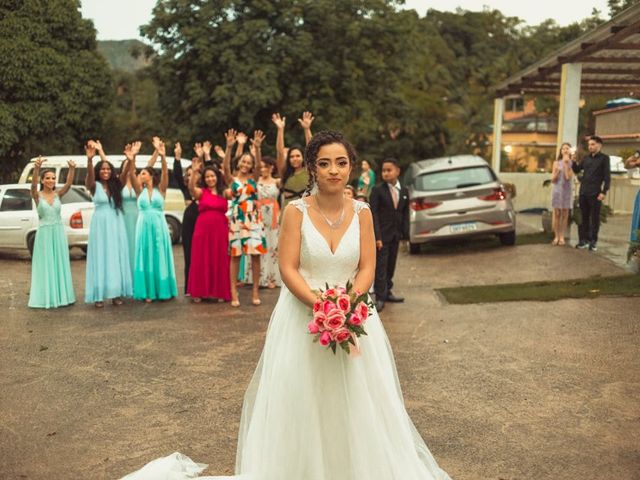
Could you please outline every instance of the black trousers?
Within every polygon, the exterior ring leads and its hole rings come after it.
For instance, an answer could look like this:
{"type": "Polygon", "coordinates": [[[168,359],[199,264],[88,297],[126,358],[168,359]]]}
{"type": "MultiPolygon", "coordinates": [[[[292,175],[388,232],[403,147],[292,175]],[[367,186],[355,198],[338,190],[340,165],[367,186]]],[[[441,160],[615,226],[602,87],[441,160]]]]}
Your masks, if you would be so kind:
{"type": "Polygon", "coordinates": [[[185,281],[184,285],[185,293],[187,292],[189,273],[191,258],[191,251],[192,239],[199,212],[198,204],[193,200],[192,203],[187,206],[183,214],[183,217],[181,234],[184,256],[184,267],[185,281]]]}
{"type": "Polygon", "coordinates": [[[594,244],[597,242],[600,223],[600,211],[602,202],[596,198],[598,196],[589,196],[580,194],[579,199],[579,205],[581,212],[581,224],[579,227],[579,243],[590,243],[594,244]]]}
{"type": "Polygon", "coordinates": [[[374,291],[376,296],[376,300],[382,301],[386,300],[393,286],[393,278],[395,270],[399,244],[399,239],[387,242],[383,241],[383,245],[381,249],[376,252],[376,268],[374,286],[374,291]]]}

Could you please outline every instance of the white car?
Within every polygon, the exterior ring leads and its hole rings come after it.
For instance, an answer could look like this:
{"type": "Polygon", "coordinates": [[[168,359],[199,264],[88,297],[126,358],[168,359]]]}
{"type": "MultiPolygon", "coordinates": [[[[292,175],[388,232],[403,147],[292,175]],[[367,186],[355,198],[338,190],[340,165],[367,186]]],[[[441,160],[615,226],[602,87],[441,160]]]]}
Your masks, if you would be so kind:
{"type": "MultiPolygon", "coordinates": [[[[165,216],[171,235],[172,243],[178,243],[180,239],[182,221],[185,204],[183,195],[177,183],[173,173],[173,157],[167,157],[169,176],[169,187],[166,192],[165,205],[165,216]]],[[[55,156],[42,156],[47,159],[42,168],[55,170],[57,181],[61,183],[66,182],[68,171],[67,160],[73,160],[76,164],[76,172],[72,184],[84,188],[86,173],[87,157],[78,155],[64,156],[57,155],[55,156]]],[[[25,165],[19,180],[20,184],[30,184],[35,161],[38,157],[34,157],[25,165]]],[[[146,166],[151,155],[137,155],[136,160],[136,168],[140,169],[146,166]]],[[[119,170],[125,156],[113,156],[108,159],[119,170]]],[[[181,164],[184,170],[190,165],[190,161],[181,160],[181,164]]],[[[157,159],[155,168],[159,168],[161,160],[157,159]]],[[[94,165],[100,160],[96,157],[94,161],[94,165]]]]}
{"type": "MultiPolygon", "coordinates": [[[[20,184],[0,185],[0,248],[7,249],[27,249],[32,252],[39,221],[35,201],[31,198],[30,185],[20,184]]],[[[68,242],[70,247],[80,247],[86,252],[90,224],[94,209],[91,199],[81,187],[72,187],[61,199],[61,216],[68,242]]]]}

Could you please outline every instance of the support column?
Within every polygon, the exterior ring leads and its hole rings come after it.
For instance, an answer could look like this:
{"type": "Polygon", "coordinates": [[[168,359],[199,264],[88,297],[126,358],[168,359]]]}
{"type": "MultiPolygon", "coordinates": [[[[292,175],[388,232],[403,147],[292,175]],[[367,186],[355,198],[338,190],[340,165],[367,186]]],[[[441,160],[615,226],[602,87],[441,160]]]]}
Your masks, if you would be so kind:
{"type": "Polygon", "coordinates": [[[494,103],[493,135],[492,158],[492,167],[495,173],[499,176],[500,170],[500,162],[502,147],[502,131],[504,107],[504,98],[500,97],[501,98],[495,98],[494,103]]]}
{"type": "Polygon", "coordinates": [[[578,133],[580,93],[582,66],[581,62],[572,64],[563,64],[561,74],[561,85],[559,105],[559,111],[556,156],[557,157],[561,144],[568,141],[573,147],[577,146],[578,138],[578,133]]]}

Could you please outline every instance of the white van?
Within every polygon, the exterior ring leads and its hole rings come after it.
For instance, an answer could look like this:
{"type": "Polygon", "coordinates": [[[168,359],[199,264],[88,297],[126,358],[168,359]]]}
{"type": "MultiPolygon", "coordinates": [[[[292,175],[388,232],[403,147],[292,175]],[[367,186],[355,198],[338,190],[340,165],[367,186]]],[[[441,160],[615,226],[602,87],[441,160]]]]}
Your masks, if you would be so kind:
{"type": "MultiPolygon", "coordinates": [[[[183,214],[185,207],[183,194],[177,184],[173,174],[173,157],[166,157],[169,171],[169,187],[166,193],[165,204],[165,216],[171,235],[173,244],[179,243],[183,214]]],[[[87,157],[83,155],[72,155],[68,156],[56,155],[54,156],[42,156],[47,159],[42,168],[47,169],[55,169],[57,182],[62,184],[66,182],[68,171],[68,161],[73,160],[76,164],[75,177],[72,184],[84,187],[86,173],[87,157]]],[[[36,157],[33,157],[24,168],[18,183],[30,183],[36,157]]],[[[137,155],[136,160],[136,168],[140,169],[147,166],[151,155],[137,155]]],[[[124,160],[124,155],[111,156],[109,160],[118,170],[124,160]]],[[[187,160],[180,160],[184,171],[192,163],[187,160]]],[[[153,168],[160,168],[160,159],[158,158],[153,168]]],[[[100,159],[96,156],[94,160],[94,167],[100,159]]]]}

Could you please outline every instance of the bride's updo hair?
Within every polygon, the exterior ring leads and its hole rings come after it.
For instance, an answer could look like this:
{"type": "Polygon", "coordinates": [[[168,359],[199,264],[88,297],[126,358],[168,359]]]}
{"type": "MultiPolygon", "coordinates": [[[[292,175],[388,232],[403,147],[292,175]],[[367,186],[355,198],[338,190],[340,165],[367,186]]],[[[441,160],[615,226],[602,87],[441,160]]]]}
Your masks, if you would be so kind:
{"type": "Polygon", "coordinates": [[[309,195],[315,183],[318,153],[322,146],[332,144],[341,144],[346,150],[352,169],[356,165],[357,159],[357,155],[355,150],[351,143],[346,140],[340,132],[326,130],[316,133],[310,140],[306,147],[304,156],[309,177],[306,189],[304,195],[309,195]]]}

